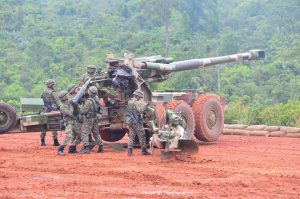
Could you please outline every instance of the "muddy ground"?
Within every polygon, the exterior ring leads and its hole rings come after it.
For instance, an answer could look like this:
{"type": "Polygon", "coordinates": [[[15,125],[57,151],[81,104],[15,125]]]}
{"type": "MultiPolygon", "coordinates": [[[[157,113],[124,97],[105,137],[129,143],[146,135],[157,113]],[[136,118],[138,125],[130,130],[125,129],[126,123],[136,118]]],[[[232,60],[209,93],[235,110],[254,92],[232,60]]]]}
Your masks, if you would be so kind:
{"type": "MultiPolygon", "coordinates": [[[[146,157],[140,155],[140,149],[134,149],[134,157],[128,158],[125,152],[118,153],[107,147],[105,153],[101,154],[92,153],[87,155],[72,154],[62,157],[56,155],[56,148],[51,145],[51,134],[47,133],[47,147],[39,147],[39,134],[35,133],[26,134],[10,134],[0,135],[0,198],[300,198],[300,139],[294,138],[249,137],[237,136],[221,136],[218,142],[211,144],[200,144],[199,154],[190,158],[185,158],[185,161],[175,160],[161,162],[157,150],[154,156],[146,157]]],[[[62,141],[62,135],[58,138],[62,141]]]]}

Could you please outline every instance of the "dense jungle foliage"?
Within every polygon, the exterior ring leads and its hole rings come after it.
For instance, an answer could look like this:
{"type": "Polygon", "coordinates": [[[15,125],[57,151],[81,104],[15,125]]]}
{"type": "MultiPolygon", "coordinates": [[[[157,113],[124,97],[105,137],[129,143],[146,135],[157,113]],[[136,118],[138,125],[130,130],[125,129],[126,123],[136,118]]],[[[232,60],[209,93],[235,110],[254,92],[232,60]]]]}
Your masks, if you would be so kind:
{"type": "Polygon", "coordinates": [[[223,65],[207,69],[201,69],[173,74],[169,80],[159,84],[150,85],[152,89],[199,89],[220,94],[226,97],[229,104],[225,122],[230,123],[281,125],[300,126],[300,0],[209,0],[66,0],[62,1],[46,0],[1,0],[0,8],[0,100],[18,107],[20,97],[39,97],[44,87],[44,81],[49,78],[57,80],[57,90],[63,89],[71,83],[78,83],[80,76],[85,70],[85,66],[90,63],[105,67],[105,56],[110,53],[122,56],[124,52],[131,52],[138,56],[164,54],[164,13],[168,13],[169,25],[169,56],[179,60],[217,56],[242,52],[255,48],[266,50],[266,59],[262,61],[242,62],[223,65]],[[168,3],[168,12],[164,9],[164,3],[168,3]],[[220,75],[218,84],[218,70],[220,75]]]}

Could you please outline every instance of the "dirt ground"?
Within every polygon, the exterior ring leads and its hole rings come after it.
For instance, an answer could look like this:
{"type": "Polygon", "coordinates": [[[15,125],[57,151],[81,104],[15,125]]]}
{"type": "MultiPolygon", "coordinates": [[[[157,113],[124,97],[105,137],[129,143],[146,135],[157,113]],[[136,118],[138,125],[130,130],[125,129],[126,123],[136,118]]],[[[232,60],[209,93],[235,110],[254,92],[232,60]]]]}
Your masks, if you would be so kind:
{"type": "MultiPolygon", "coordinates": [[[[0,135],[0,198],[300,198],[300,139],[292,138],[249,137],[237,136],[221,136],[218,142],[211,144],[200,144],[199,155],[183,160],[160,161],[158,149],[154,156],[140,156],[140,149],[134,149],[135,156],[128,158],[126,152],[117,152],[108,147],[105,148],[106,152],[102,154],[93,153],[86,155],[74,154],[61,157],[56,155],[56,148],[52,146],[51,133],[47,134],[47,146],[43,147],[39,146],[39,133],[30,133],[26,134],[10,134],[0,135]]],[[[62,135],[58,138],[62,140],[62,135]]]]}

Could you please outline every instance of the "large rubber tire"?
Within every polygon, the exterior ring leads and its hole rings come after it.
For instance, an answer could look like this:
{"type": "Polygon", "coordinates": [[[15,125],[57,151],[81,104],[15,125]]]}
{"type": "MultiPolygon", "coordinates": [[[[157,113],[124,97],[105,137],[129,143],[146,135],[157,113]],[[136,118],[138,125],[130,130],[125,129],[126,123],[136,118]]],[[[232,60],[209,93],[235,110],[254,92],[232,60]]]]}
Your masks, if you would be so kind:
{"type": "Polygon", "coordinates": [[[124,130],[116,130],[112,131],[108,130],[100,130],[99,133],[100,131],[101,138],[105,141],[110,142],[114,142],[118,141],[122,139],[126,133],[126,131],[124,130]]]}
{"type": "Polygon", "coordinates": [[[156,103],[155,108],[157,123],[157,127],[161,128],[166,122],[165,107],[161,104],[157,104],[156,103]]]}
{"type": "Polygon", "coordinates": [[[224,125],[224,112],[221,104],[219,100],[216,96],[204,95],[198,98],[194,103],[192,107],[195,117],[196,126],[195,135],[196,138],[202,141],[208,142],[212,142],[217,140],[221,133],[224,125]]]}
{"type": "Polygon", "coordinates": [[[16,126],[17,118],[16,112],[13,107],[5,103],[1,103],[0,101],[0,133],[3,133],[8,131],[14,127],[16,126]]]}
{"type": "Polygon", "coordinates": [[[171,110],[175,112],[175,113],[180,111],[183,118],[183,127],[188,134],[188,138],[191,139],[192,139],[194,134],[195,128],[195,122],[194,115],[192,109],[185,101],[181,100],[171,100],[166,106],[166,108],[171,110]]]}

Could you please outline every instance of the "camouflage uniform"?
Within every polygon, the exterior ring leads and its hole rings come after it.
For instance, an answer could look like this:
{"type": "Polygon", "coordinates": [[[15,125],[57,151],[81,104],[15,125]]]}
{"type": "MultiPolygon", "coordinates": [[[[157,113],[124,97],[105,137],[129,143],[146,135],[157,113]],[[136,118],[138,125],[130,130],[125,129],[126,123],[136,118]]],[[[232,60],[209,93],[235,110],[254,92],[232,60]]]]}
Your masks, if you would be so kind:
{"type": "Polygon", "coordinates": [[[59,93],[60,97],[62,103],[60,109],[60,110],[63,115],[65,126],[65,137],[62,143],[58,149],[58,155],[64,155],[63,150],[67,144],[71,141],[69,152],[71,153],[75,153],[76,151],[76,147],[80,142],[80,136],[76,118],[74,115],[74,109],[72,105],[70,104],[69,99],[67,95],[68,94],[65,90],[59,93]]]}
{"type": "Polygon", "coordinates": [[[100,145],[99,146],[98,152],[103,152],[103,142],[99,133],[98,124],[98,115],[100,107],[99,104],[99,99],[95,92],[91,93],[93,90],[98,92],[97,88],[95,86],[91,86],[89,89],[89,97],[85,102],[80,108],[80,114],[82,114],[83,118],[83,122],[81,130],[82,132],[81,137],[84,147],[84,149],[79,153],[89,153],[89,135],[92,133],[96,143],[96,145],[100,145]]]}
{"type": "Polygon", "coordinates": [[[81,78],[79,86],[83,86],[84,84],[87,80],[96,76],[96,67],[93,65],[88,65],[87,68],[87,73],[83,74],[81,78]]]}
{"type": "MultiPolygon", "coordinates": [[[[75,120],[74,121],[75,123],[74,128],[77,133],[75,138],[74,136],[71,140],[74,140],[74,144],[73,142],[71,142],[72,144],[69,149],[69,153],[76,153],[76,147],[81,141],[81,133],[82,121],[82,117],[79,112],[78,107],[75,108],[73,107],[74,110],[73,113],[75,116],[74,111],[76,110],[78,111],[76,115],[77,115],[75,120]]],[[[70,84],[67,89],[68,95],[68,101],[71,101],[76,94],[77,92],[78,87],[74,84],[70,84]]]]}
{"type": "MultiPolygon", "coordinates": [[[[83,86],[89,79],[93,78],[97,75],[96,72],[96,67],[93,65],[87,65],[87,71],[86,73],[82,75],[79,86],[83,86]]],[[[90,143],[94,143],[94,141],[91,134],[89,134],[89,141],[90,143]]],[[[83,103],[86,99],[87,98],[85,98],[80,99],[82,100],[83,103]]]]}
{"type": "MultiPolygon", "coordinates": [[[[53,80],[47,80],[46,83],[47,89],[42,92],[41,97],[43,99],[45,108],[45,112],[48,112],[55,111],[59,110],[59,100],[56,93],[54,89],[55,81],[53,80]]],[[[46,129],[42,129],[40,137],[41,137],[41,144],[42,146],[46,145],[45,142],[46,133],[46,129]]],[[[59,146],[57,135],[57,131],[51,131],[54,142],[53,146],[59,146]]]]}
{"type": "Polygon", "coordinates": [[[138,135],[140,146],[141,144],[142,151],[142,155],[146,155],[150,154],[146,151],[146,143],[145,132],[143,126],[143,120],[141,114],[145,112],[147,108],[147,103],[142,99],[143,93],[140,91],[136,90],[133,94],[134,96],[135,97],[128,101],[128,107],[127,105],[128,112],[127,119],[126,117],[126,122],[128,125],[129,132],[128,147],[128,155],[131,156],[132,154],[132,150],[135,136],[138,135]]]}

